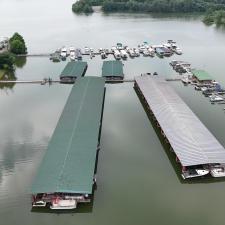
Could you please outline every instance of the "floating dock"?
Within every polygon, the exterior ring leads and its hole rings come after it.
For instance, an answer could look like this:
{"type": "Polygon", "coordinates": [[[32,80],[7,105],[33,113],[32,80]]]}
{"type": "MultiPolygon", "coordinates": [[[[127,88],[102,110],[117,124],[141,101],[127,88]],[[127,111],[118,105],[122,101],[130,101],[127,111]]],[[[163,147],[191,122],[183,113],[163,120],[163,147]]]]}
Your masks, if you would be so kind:
{"type": "Polygon", "coordinates": [[[60,79],[62,83],[74,83],[76,79],[85,75],[87,68],[87,62],[79,61],[71,61],[73,62],[68,62],[64,69],[63,70],[60,75],[60,79]]]}
{"type": "Polygon", "coordinates": [[[33,198],[33,207],[43,207],[48,206],[52,209],[71,209],[76,208],[78,202],[90,202],[93,191],[93,185],[95,181],[95,176],[97,165],[97,160],[100,141],[101,127],[103,111],[105,91],[105,79],[97,77],[86,77],[84,78],[78,78],[72,89],[60,118],[48,146],[47,150],[32,186],[31,191],[33,198]],[[71,206],[67,204],[67,200],[70,200],[71,206]]]}
{"type": "MultiPolygon", "coordinates": [[[[182,165],[182,175],[183,179],[205,175],[211,173],[212,177],[216,174],[212,172],[215,166],[220,166],[224,169],[225,159],[225,149],[185,103],[169,85],[165,80],[159,77],[143,76],[135,78],[135,87],[146,105],[149,112],[155,121],[167,143],[169,143],[176,156],[177,161],[182,165]]],[[[225,176],[224,170],[223,171],[217,176],[225,176]]]]}
{"type": "Polygon", "coordinates": [[[115,80],[122,81],[124,79],[123,66],[122,62],[117,60],[112,60],[108,61],[104,61],[103,63],[102,70],[102,77],[105,77],[107,81],[108,80],[115,80]]]}

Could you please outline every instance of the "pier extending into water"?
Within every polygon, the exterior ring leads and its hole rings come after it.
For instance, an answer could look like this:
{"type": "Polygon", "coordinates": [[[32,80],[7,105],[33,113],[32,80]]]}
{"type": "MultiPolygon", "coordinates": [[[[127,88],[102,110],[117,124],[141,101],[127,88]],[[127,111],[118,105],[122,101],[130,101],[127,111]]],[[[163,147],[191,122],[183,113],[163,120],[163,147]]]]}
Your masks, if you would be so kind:
{"type": "Polygon", "coordinates": [[[183,179],[207,175],[210,174],[214,177],[218,177],[225,176],[225,149],[192,111],[169,85],[165,80],[160,77],[146,76],[138,77],[136,76],[134,86],[138,93],[141,97],[148,111],[160,130],[162,135],[167,143],[169,143],[176,156],[176,159],[181,165],[183,179]]]}
{"type": "Polygon", "coordinates": [[[101,128],[104,104],[105,90],[105,82],[104,78],[96,77],[86,77],[84,78],[78,78],[72,89],[54,132],[48,146],[46,152],[33,183],[31,191],[33,198],[32,207],[44,207],[48,206],[52,209],[73,209],[77,207],[77,203],[84,202],[90,202],[93,192],[93,186],[96,181],[96,173],[98,153],[100,148],[100,142],[101,128]]]}

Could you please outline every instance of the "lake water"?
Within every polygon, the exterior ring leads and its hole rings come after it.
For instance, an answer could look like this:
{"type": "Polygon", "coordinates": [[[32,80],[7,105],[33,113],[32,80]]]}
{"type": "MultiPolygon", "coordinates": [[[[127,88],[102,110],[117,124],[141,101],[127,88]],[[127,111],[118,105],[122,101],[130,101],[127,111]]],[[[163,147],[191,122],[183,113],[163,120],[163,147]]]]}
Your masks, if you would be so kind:
{"type": "MultiPolygon", "coordinates": [[[[171,224],[176,225],[220,225],[225,223],[225,179],[213,183],[213,179],[201,179],[194,182],[182,182],[173,159],[167,152],[145,112],[134,90],[132,82],[124,84],[106,85],[106,98],[103,122],[101,144],[98,167],[97,189],[94,193],[94,200],[91,206],[81,205],[76,213],[61,214],[36,212],[31,212],[31,201],[29,191],[32,180],[37,170],[71,89],[71,85],[60,85],[44,86],[27,84],[18,84],[10,88],[0,89],[0,209],[0,225],[52,225],[64,224],[83,225],[144,225],[148,224],[165,225],[171,224]]],[[[100,12],[88,16],[73,14],[71,10],[72,0],[62,1],[54,0],[0,0],[0,36],[10,36],[16,31],[24,36],[30,53],[48,53],[64,45],[68,46],[73,45],[80,47],[89,46],[96,48],[103,47],[110,47],[116,43],[121,42],[131,46],[135,46],[144,41],[154,44],[158,44],[168,39],[175,39],[185,53],[181,56],[175,56],[165,59],[142,57],[124,62],[125,78],[131,78],[142,73],[156,71],[164,77],[171,77],[177,74],[168,66],[171,60],[181,59],[191,62],[194,67],[206,70],[225,87],[225,44],[225,32],[224,28],[208,27],[203,24],[199,16],[152,16],[144,14],[112,14],[106,15],[100,12]]],[[[184,87],[181,82],[170,82],[173,87],[221,143],[225,147],[225,116],[222,105],[211,105],[208,99],[202,96],[200,92],[193,91],[193,87],[184,87]]],[[[50,62],[48,58],[27,58],[26,63],[16,70],[17,79],[22,80],[49,77],[57,79],[66,62],[56,63],[50,62]]],[[[88,68],[86,75],[93,76],[101,76],[102,61],[98,56],[91,60],[87,56],[88,68]]]]}

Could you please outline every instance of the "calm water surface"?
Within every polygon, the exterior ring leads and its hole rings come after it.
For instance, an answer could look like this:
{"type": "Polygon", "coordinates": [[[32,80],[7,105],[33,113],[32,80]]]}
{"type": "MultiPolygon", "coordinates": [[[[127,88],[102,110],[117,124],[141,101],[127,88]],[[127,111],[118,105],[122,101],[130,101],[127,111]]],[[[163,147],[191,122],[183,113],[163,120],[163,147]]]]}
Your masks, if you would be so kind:
{"type": "MultiPolygon", "coordinates": [[[[77,213],[59,214],[51,213],[31,212],[29,189],[33,178],[40,163],[70,91],[71,85],[58,85],[46,86],[18,84],[10,88],[0,89],[0,196],[0,225],[37,225],[65,224],[82,225],[144,225],[148,224],[165,225],[171,224],[176,225],[214,225],[225,224],[225,179],[218,182],[202,179],[197,182],[184,183],[177,174],[176,165],[162,144],[146,114],[131,84],[107,85],[106,98],[101,141],[102,149],[100,153],[98,167],[98,185],[92,206],[81,205],[77,213]]],[[[198,17],[173,17],[169,16],[157,17],[146,15],[115,14],[105,15],[99,12],[89,16],[82,15],[78,16],[71,12],[72,0],[63,1],[57,0],[0,0],[0,36],[9,36],[16,30],[24,36],[30,53],[49,52],[63,45],[102,47],[110,47],[118,41],[134,47],[144,40],[157,44],[168,39],[176,39],[184,52],[182,57],[174,56],[168,59],[148,58],[141,57],[137,59],[124,61],[124,69],[126,78],[132,78],[140,73],[156,71],[163,76],[168,77],[175,75],[169,65],[169,60],[182,59],[192,62],[193,67],[205,69],[225,86],[225,66],[224,62],[225,54],[225,32],[222,28],[210,27],[205,26],[198,17]]],[[[179,94],[225,147],[225,115],[223,111],[223,106],[213,105],[198,92],[194,91],[192,87],[185,87],[179,82],[170,83],[179,94]]],[[[58,78],[59,74],[66,62],[55,64],[51,63],[48,58],[28,58],[26,64],[16,70],[17,79],[36,79],[46,77],[58,78]]],[[[87,58],[88,64],[87,76],[100,76],[102,61],[96,56],[93,60],[87,58]]]]}

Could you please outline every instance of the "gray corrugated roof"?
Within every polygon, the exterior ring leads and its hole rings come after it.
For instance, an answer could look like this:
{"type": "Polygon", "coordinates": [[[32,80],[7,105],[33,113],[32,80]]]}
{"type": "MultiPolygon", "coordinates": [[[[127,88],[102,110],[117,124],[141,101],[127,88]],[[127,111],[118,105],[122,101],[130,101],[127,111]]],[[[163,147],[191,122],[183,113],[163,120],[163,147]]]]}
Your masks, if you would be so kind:
{"type": "Polygon", "coordinates": [[[92,77],[87,77],[83,78],[79,78],[73,87],[69,96],[66,104],[57,125],[50,141],[45,155],[41,164],[35,180],[32,186],[31,193],[50,193],[57,192],[80,193],[92,193],[92,188],[95,165],[98,140],[104,96],[104,90],[105,82],[104,78],[92,77]]]}
{"type": "Polygon", "coordinates": [[[225,163],[225,150],[224,148],[191,110],[170,86],[166,81],[161,78],[146,76],[136,77],[135,79],[137,83],[164,132],[176,154],[183,166],[189,166],[214,163],[225,163]]]}
{"type": "Polygon", "coordinates": [[[112,60],[110,61],[105,61],[103,62],[102,71],[102,76],[105,77],[124,77],[123,70],[123,65],[121,61],[116,60],[112,60]]]}
{"type": "Polygon", "coordinates": [[[67,77],[73,77],[77,78],[83,76],[84,76],[85,72],[87,68],[87,62],[79,61],[71,61],[70,63],[69,61],[63,70],[60,75],[60,78],[67,77]]]}

